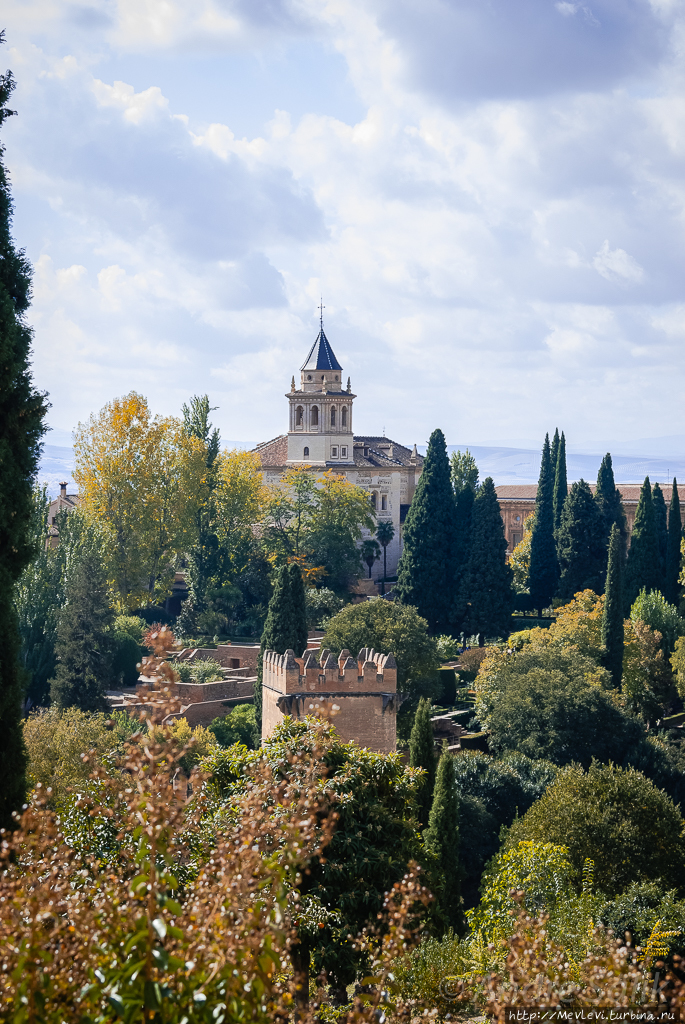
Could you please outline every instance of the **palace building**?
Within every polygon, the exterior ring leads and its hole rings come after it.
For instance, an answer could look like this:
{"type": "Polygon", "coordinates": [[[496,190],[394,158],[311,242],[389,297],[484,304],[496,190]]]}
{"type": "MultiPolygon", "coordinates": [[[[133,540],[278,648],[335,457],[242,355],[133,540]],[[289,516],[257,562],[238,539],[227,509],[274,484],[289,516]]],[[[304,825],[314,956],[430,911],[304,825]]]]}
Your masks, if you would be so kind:
{"type": "MultiPolygon", "coordinates": [[[[423,467],[423,457],[417,453],[415,444],[409,448],[384,436],[353,435],[353,406],[356,395],[352,393],[350,377],[343,386],[344,374],[321,324],[320,331],[300,370],[300,379],[297,385],[293,375],[288,394],[289,414],[288,432],[258,446],[253,450],[260,457],[265,484],[277,484],[285,471],[293,467],[306,467],[315,472],[333,471],[368,491],[378,521],[391,520],[396,534],[387,550],[387,575],[395,575],[401,551],[401,529],[423,467]]],[[[383,558],[375,564],[372,574],[376,579],[383,575],[383,558]]]]}

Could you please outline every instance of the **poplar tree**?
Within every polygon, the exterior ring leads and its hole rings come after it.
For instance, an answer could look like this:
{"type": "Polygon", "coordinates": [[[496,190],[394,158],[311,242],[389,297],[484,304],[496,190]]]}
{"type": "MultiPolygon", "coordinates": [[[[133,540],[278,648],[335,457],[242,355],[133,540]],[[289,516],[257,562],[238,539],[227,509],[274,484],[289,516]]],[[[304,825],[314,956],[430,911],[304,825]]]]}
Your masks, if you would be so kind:
{"type": "Polygon", "coordinates": [[[664,584],[664,596],[669,603],[678,606],[680,590],[679,580],[681,560],[681,542],[683,534],[679,495],[677,487],[677,481],[674,476],[671,499],[669,508],[668,529],[668,543],[664,584]]]}
{"type": "Polygon", "coordinates": [[[474,502],[472,514],[470,554],[462,585],[462,591],[468,605],[466,624],[468,632],[478,634],[480,646],[484,644],[485,635],[507,635],[511,627],[511,615],[513,608],[512,572],[506,560],[507,545],[499,503],[492,478],[488,476],[481,486],[474,502]]]}
{"type": "Polygon", "coordinates": [[[453,626],[453,613],[457,575],[456,552],[456,507],[444,435],[440,429],[435,429],[431,435],[423,468],[404,526],[404,547],[398,566],[398,579],[395,592],[400,603],[413,606],[428,621],[431,632],[435,634],[451,633],[453,626]]]}
{"type": "Polygon", "coordinates": [[[541,466],[536,498],[535,521],[531,535],[530,554],[529,585],[532,606],[537,608],[541,616],[543,608],[549,606],[556,592],[558,580],[558,565],[554,535],[554,508],[553,504],[555,468],[551,464],[551,455],[548,435],[546,435],[542,451],[541,466]]]}
{"type": "Polygon", "coordinates": [[[595,498],[602,517],[605,540],[606,557],[608,557],[608,548],[612,525],[617,525],[623,546],[624,558],[627,548],[627,524],[620,492],[615,484],[611,455],[607,452],[602,461],[598,474],[595,498]]]}
{"type": "Polygon", "coordinates": [[[424,835],[425,848],[433,858],[439,872],[432,885],[436,892],[438,908],[445,930],[451,928],[458,932],[463,932],[463,916],[461,892],[461,870],[459,854],[459,800],[456,783],[454,759],[445,749],[439,761],[428,827],[424,835]]]}
{"type": "MultiPolygon", "coordinates": [[[[3,497],[0,506],[0,776],[0,827],[12,828],[12,812],[20,809],[25,799],[27,758],[22,734],[23,678],[19,663],[20,642],[12,589],[34,554],[30,532],[32,519],[33,481],[37,469],[44,427],[43,420],[47,407],[45,396],[35,390],[29,365],[32,334],[25,317],[30,302],[31,268],[23,250],[16,249],[11,233],[13,207],[8,176],[4,166],[4,147],[0,146],[0,368],[0,493],[3,497]]],[[[0,76],[0,128],[14,112],[6,107],[15,85],[12,72],[0,76]]],[[[0,42],[4,42],[4,33],[0,33],[0,42]]]]}
{"type": "Polygon", "coordinates": [[[564,507],[568,494],[567,468],[566,461],[566,445],[564,432],[562,431],[557,448],[556,461],[551,459],[555,472],[554,493],[553,500],[555,537],[559,529],[564,507]]]}
{"type": "Polygon", "coordinates": [[[431,721],[431,701],[427,698],[421,698],[416,710],[409,743],[409,760],[412,767],[425,769],[425,775],[417,792],[417,806],[419,818],[422,828],[428,824],[433,798],[436,774],[436,761],[434,743],[431,721]]]}
{"type": "Polygon", "coordinates": [[[623,608],[624,604],[623,585],[624,551],[619,527],[614,523],[611,529],[602,624],[602,642],[605,648],[604,665],[611,674],[613,684],[617,689],[621,689],[624,644],[624,623],[623,608]]]}
{"type": "Polygon", "coordinates": [[[665,586],[667,556],[668,558],[668,533],[667,510],[664,496],[659,483],[655,482],[652,488],[652,501],[654,509],[655,521],[659,554],[659,589],[663,594],[665,586]]]}
{"type": "Polygon", "coordinates": [[[557,548],[560,568],[559,597],[565,602],[570,601],[577,592],[589,589],[600,595],[604,587],[604,564],[605,554],[603,524],[601,515],[588,484],[583,479],[573,484],[565,503],[557,536],[557,548]]]}
{"type": "Polygon", "coordinates": [[[660,556],[656,522],[652,498],[652,492],[649,477],[646,477],[642,486],[635,517],[626,567],[624,593],[624,611],[626,615],[642,589],[651,590],[660,588],[660,575],[659,564],[660,556]]]}
{"type": "Polygon", "coordinates": [[[298,658],[307,648],[308,635],[306,615],[305,592],[300,569],[296,563],[290,563],[277,570],[272,596],[269,605],[261,640],[258,662],[257,680],[254,697],[257,735],[261,737],[262,713],[262,685],[264,652],[270,650],[282,655],[290,648],[298,658]]]}

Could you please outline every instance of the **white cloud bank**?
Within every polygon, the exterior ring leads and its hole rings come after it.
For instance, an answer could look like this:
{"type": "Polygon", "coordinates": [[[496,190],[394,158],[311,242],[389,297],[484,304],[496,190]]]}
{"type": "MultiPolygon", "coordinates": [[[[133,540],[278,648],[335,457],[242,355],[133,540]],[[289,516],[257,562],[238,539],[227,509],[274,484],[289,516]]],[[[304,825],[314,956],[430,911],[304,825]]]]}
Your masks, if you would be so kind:
{"type": "Polygon", "coordinates": [[[532,0],[423,0],[313,0],[180,3],[173,0],[97,0],[79,5],[50,0],[14,0],[6,17],[9,50],[4,52],[20,83],[4,135],[17,204],[16,235],[36,264],[34,319],[36,381],[52,393],[52,423],[67,428],[112,397],[135,387],[160,411],[177,411],[191,393],[209,391],[224,436],[257,441],[281,432],[286,421],[283,394],[314,336],[316,305],[323,291],[328,334],[359,396],[356,428],[421,443],[440,424],[452,441],[541,435],[558,424],[578,444],[609,437],[671,434],[685,380],[682,314],[684,303],[685,130],[682,71],[683,7],[679,1],[595,0],[587,4],[532,0]],[[230,112],[250,105],[261,88],[273,114],[243,136],[230,112]],[[146,63],[186,83],[189,100],[145,74],[146,63]],[[366,110],[359,120],[313,112],[342,104],[366,110]],[[298,81],[298,110],[282,105],[298,81]]]}

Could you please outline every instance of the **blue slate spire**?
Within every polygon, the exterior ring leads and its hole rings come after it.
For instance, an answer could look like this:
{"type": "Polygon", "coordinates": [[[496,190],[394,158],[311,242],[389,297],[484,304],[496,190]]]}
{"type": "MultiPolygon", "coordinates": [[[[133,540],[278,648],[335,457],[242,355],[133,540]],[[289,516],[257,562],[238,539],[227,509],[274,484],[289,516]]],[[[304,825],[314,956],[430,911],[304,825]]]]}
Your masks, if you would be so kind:
{"type": "Polygon", "coordinates": [[[333,351],[322,327],[301,369],[302,371],[315,370],[343,370],[337,359],[333,351]]]}

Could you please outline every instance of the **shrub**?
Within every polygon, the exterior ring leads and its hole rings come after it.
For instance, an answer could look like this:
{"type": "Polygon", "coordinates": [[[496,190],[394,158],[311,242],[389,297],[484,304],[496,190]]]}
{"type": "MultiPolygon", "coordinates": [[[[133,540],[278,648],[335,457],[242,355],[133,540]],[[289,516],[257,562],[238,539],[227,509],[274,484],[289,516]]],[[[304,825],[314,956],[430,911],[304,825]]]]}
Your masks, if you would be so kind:
{"type": "Polygon", "coordinates": [[[437,654],[441,662],[456,660],[460,653],[460,644],[452,637],[448,635],[439,635],[436,639],[437,654]]]}
{"type": "Polygon", "coordinates": [[[344,603],[342,599],[331,590],[325,587],[318,589],[311,587],[305,590],[306,613],[308,629],[324,628],[329,619],[342,609],[344,603]]]}
{"type": "Polygon", "coordinates": [[[549,842],[568,847],[570,860],[574,868],[576,883],[580,880],[584,859],[594,860],[597,887],[607,894],[622,893],[632,882],[660,880],[668,888],[682,889],[682,866],[685,849],[682,815],[669,797],[638,771],[593,763],[586,773],[577,765],[567,766],[527,812],[513,823],[507,836],[505,849],[510,849],[522,841],[549,842]]]}
{"type": "Polygon", "coordinates": [[[249,749],[257,749],[261,737],[257,735],[256,717],[254,705],[241,704],[237,706],[224,717],[214,719],[209,727],[209,731],[213,734],[220,745],[227,748],[237,743],[245,745],[249,749]]]}
{"type": "Polygon", "coordinates": [[[142,650],[138,643],[130,633],[119,630],[114,630],[113,635],[112,670],[115,677],[124,687],[134,687],[139,677],[139,671],[138,666],[141,662],[142,650]]]}
{"type": "Polygon", "coordinates": [[[633,622],[642,621],[652,629],[659,632],[662,636],[666,652],[670,654],[674,651],[676,642],[678,638],[685,636],[685,621],[680,615],[676,607],[668,603],[659,591],[654,590],[647,592],[644,588],[639,594],[632,606],[630,612],[630,618],[633,622]]]}
{"type": "Polygon", "coordinates": [[[148,631],[148,626],[145,620],[141,616],[131,615],[119,615],[114,619],[113,629],[117,632],[126,633],[132,637],[138,645],[142,645],[144,634],[148,631]]]}
{"type": "Polygon", "coordinates": [[[215,681],[221,679],[223,674],[220,664],[212,658],[206,659],[194,659],[191,661],[180,661],[174,663],[174,667],[181,681],[185,683],[202,683],[215,681]]]}

